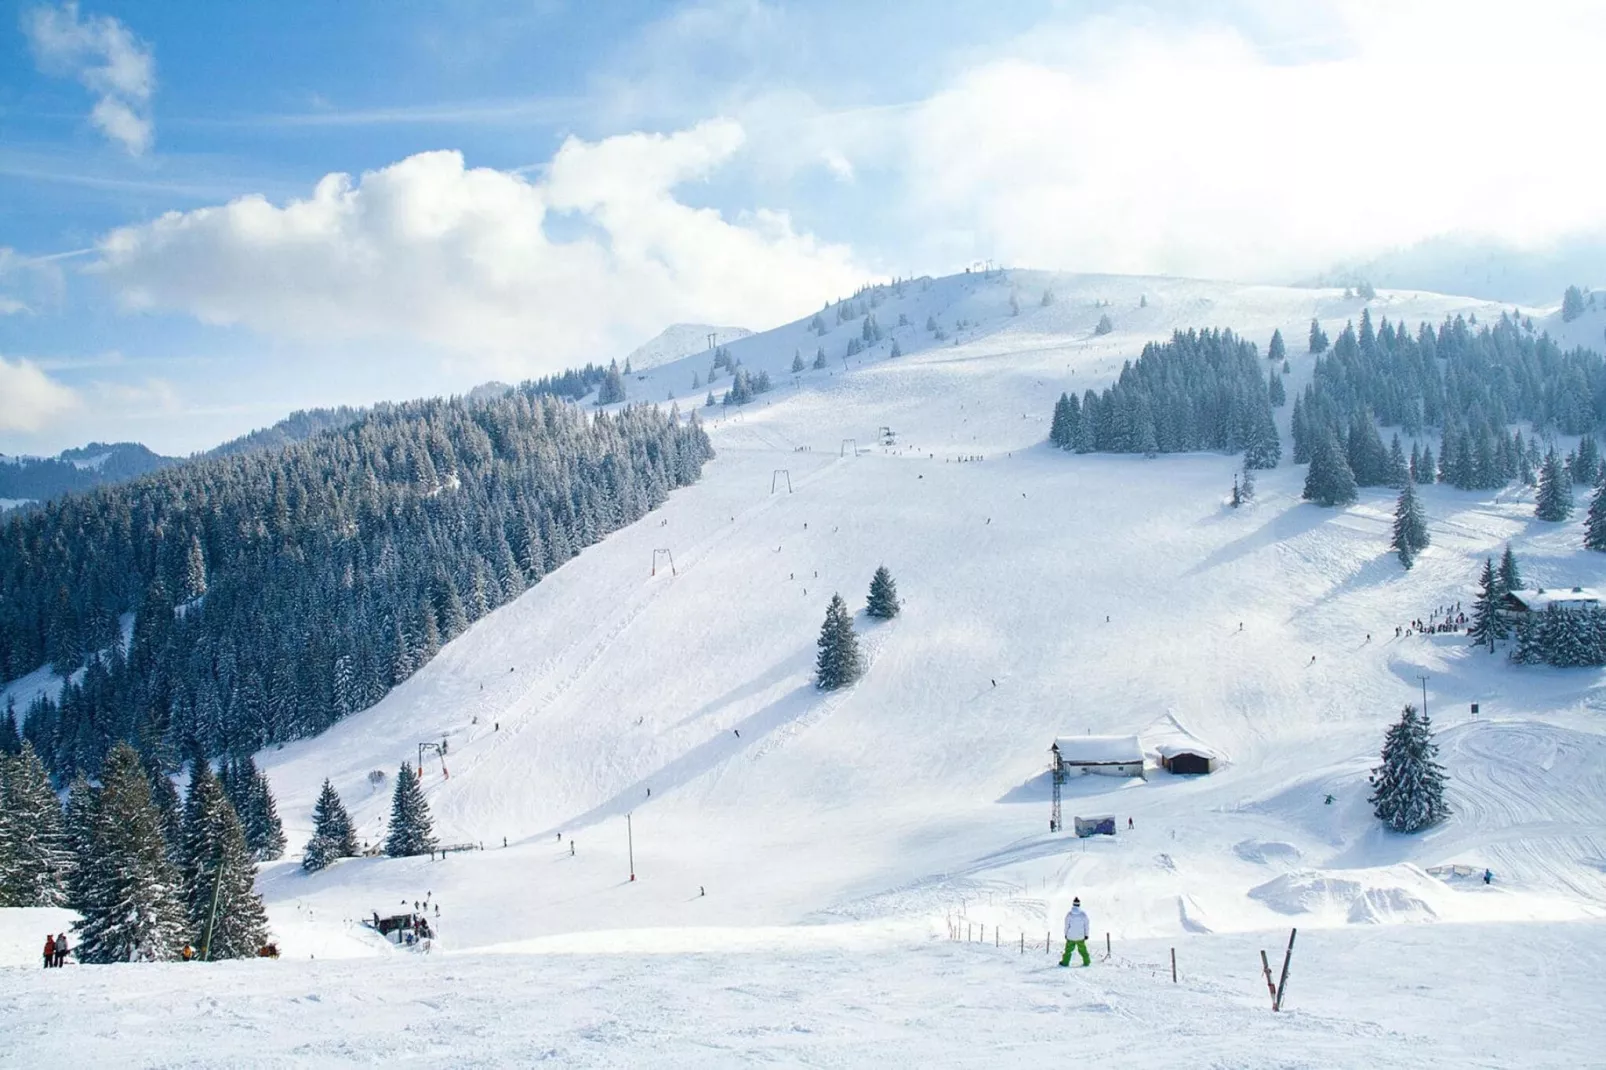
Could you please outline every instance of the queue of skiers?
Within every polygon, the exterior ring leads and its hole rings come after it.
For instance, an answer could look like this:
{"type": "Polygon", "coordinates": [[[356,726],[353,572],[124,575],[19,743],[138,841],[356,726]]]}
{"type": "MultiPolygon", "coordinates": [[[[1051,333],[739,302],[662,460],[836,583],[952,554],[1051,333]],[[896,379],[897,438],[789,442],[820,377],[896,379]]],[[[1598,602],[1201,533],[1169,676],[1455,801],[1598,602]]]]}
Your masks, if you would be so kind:
{"type": "Polygon", "coordinates": [[[69,940],[64,932],[53,936],[48,934],[43,948],[43,968],[59,968],[63,966],[70,951],[69,940]]]}

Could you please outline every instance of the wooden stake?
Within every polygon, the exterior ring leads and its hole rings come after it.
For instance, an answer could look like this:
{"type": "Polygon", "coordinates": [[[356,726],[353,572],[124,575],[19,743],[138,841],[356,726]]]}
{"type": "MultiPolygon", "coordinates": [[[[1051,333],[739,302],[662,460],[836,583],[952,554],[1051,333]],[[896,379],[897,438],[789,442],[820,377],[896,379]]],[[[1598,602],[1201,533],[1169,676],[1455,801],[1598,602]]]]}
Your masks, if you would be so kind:
{"type": "Polygon", "coordinates": [[[1111,937],[1109,932],[1107,930],[1106,937],[1106,962],[1111,958],[1111,937]]]}
{"type": "Polygon", "coordinates": [[[1176,956],[1174,947],[1170,949],[1172,979],[1174,984],[1177,982],[1176,956]]]}
{"type": "Polygon", "coordinates": [[[1268,987],[1268,992],[1272,1002],[1274,1013],[1277,1009],[1277,994],[1275,985],[1272,979],[1268,958],[1265,951],[1261,949],[1260,954],[1262,961],[1264,978],[1268,987]]]}
{"type": "Polygon", "coordinates": [[[1279,1010],[1284,997],[1286,985],[1288,978],[1292,951],[1297,933],[1297,928],[1291,930],[1289,943],[1285,953],[1285,957],[1278,986],[1276,992],[1275,1009],[1279,1010]]]}

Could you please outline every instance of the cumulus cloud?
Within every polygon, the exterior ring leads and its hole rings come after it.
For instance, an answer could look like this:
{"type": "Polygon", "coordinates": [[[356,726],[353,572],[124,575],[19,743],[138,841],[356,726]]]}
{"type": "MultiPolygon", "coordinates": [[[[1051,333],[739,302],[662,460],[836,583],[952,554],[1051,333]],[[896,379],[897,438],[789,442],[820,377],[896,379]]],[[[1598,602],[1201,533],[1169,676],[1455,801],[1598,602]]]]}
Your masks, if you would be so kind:
{"type": "Polygon", "coordinates": [[[33,432],[45,427],[58,417],[79,406],[79,399],[75,392],[52,379],[34,363],[24,360],[10,361],[0,356],[0,432],[33,432]]]}
{"type": "Polygon", "coordinates": [[[530,373],[610,356],[675,321],[769,324],[799,314],[867,277],[847,250],[796,232],[784,212],[756,210],[733,218],[677,200],[675,188],[707,177],[740,150],[744,132],[733,122],[715,120],[669,135],[630,134],[593,142],[568,139],[538,177],[468,166],[457,151],[424,152],[360,177],[328,174],[307,198],[279,206],[257,195],[116,230],[101,240],[97,266],[127,308],[179,310],[207,321],[307,339],[374,337],[419,340],[452,353],[480,358],[480,366],[530,373]]]}
{"type": "Polygon", "coordinates": [[[1597,195],[1598,150],[1584,106],[1606,33],[1595,6],[1574,0],[1538,0],[1515,19],[1504,5],[1454,2],[1331,4],[1307,27],[1317,38],[1271,44],[1236,25],[1100,17],[1047,28],[961,71],[914,109],[888,118],[887,140],[900,146],[902,199],[912,218],[928,220],[953,255],[991,255],[1016,263],[1079,269],[1278,278],[1450,233],[1474,234],[1529,248],[1606,221],[1606,202],[1597,195]]]}
{"type": "Polygon", "coordinates": [[[137,156],[148,150],[155,132],[149,109],[156,82],[152,51],[134,37],[124,24],[112,16],[82,16],[75,0],[70,0],[58,7],[42,6],[25,13],[22,26],[42,71],[73,77],[97,97],[89,120],[110,139],[122,145],[130,153],[137,156]]]}

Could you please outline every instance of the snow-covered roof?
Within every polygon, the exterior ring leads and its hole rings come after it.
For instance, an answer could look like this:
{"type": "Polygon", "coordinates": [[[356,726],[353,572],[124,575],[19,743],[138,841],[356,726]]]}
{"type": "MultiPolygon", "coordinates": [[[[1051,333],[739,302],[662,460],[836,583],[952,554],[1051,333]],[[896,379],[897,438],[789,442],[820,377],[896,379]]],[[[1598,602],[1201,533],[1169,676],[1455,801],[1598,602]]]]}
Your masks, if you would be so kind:
{"type": "Polygon", "coordinates": [[[1542,611],[1550,605],[1573,606],[1588,603],[1600,603],[1603,599],[1598,589],[1582,587],[1558,587],[1510,591],[1510,596],[1532,611],[1542,611]]]}
{"type": "Polygon", "coordinates": [[[1179,754],[1190,754],[1212,759],[1218,759],[1223,756],[1214,749],[1206,745],[1196,742],[1177,742],[1160,744],[1154,749],[1164,758],[1169,759],[1179,754]]]}
{"type": "Polygon", "coordinates": [[[1138,736],[1109,736],[1077,735],[1057,737],[1054,744],[1062,762],[1069,764],[1141,764],[1144,759],[1143,747],[1138,736]]]}

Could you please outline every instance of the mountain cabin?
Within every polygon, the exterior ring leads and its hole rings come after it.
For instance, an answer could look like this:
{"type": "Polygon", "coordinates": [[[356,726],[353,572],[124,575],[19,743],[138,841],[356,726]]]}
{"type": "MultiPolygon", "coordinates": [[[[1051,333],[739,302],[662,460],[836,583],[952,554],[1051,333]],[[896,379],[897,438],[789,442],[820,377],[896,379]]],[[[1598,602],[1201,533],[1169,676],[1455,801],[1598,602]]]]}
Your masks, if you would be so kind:
{"type": "Polygon", "coordinates": [[[1529,590],[1519,590],[1508,592],[1501,607],[1508,614],[1541,613],[1553,604],[1563,610],[1574,611],[1601,604],[1601,594],[1593,588],[1575,586],[1570,588],[1537,588],[1529,590]]]}
{"type": "Polygon", "coordinates": [[[1103,736],[1081,735],[1057,737],[1051,748],[1054,771],[1065,776],[1094,774],[1110,776],[1144,777],[1145,756],[1140,738],[1136,735],[1124,736],[1103,736]]]}

